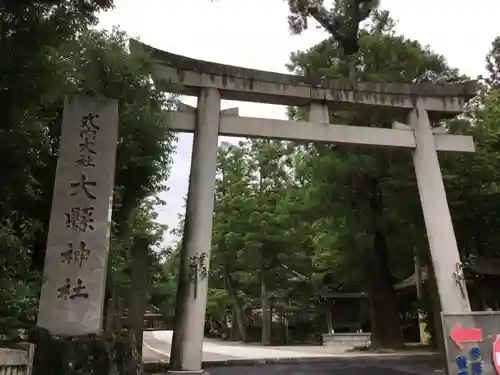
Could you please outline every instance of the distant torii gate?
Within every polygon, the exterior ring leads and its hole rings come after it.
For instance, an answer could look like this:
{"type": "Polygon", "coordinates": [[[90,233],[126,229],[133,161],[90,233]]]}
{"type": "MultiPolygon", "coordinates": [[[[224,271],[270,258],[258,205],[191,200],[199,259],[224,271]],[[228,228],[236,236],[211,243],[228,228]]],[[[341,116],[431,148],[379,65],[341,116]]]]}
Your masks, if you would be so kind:
{"type": "Polygon", "coordinates": [[[207,275],[211,242],[218,135],[354,144],[407,149],[413,150],[413,160],[432,259],[443,313],[465,313],[471,311],[464,280],[456,273],[461,263],[439,164],[437,151],[475,152],[473,137],[447,134],[440,128],[432,128],[430,120],[452,117],[462,112],[466,102],[477,93],[476,81],[459,84],[404,84],[358,83],[354,90],[349,81],[317,79],[256,70],[198,60],[162,51],[132,40],[131,50],[144,50],[150,53],[155,61],[155,72],[159,78],[180,84],[177,92],[198,97],[197,109],[184,106],[172,114],[172,130],[194,133],[193,150],[177,297],[175,328],[171,352],[171,373],[201,374],[202,348],[208,282],[207,275]],[[309,122],[239,117],[236,109],[220,111],[221,99],[309,107],[309,122]],[[396,121],[391,129],[329,124],[329,106],[336,108],[352,109],[368,106],[386,107],[397,119],[407,119],[409,125],[396,121]]]}

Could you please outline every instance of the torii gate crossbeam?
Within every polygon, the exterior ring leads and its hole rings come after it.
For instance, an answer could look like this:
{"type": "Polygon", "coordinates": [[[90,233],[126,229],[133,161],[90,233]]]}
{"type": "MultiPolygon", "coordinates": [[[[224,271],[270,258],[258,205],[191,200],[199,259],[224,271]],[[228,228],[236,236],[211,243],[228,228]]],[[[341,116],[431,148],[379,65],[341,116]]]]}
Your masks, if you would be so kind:
{"type": "MultiPolygon", "coordinates": [[[[338,125],[326,123],[246,117],[239,117],[237,107],[229,110],[222,110],[220,114],[219,135],[226,136],[275,139],[282,140],[318,142],[371,146],[407,149],[412,150],[416,148],[415,133],[409,125],[395,122],[392,129],[344,125],[338,125]]],[[[433,128],[433,136],[436,150],[440,151],[475,152],[474,142],[471,136],[454,135],[441,133],[441,128],[433,128]]],[[[183,104],[179,111],[168,111],[172,131],[194,133],[196,126],[196,108],[183,104]]]]}

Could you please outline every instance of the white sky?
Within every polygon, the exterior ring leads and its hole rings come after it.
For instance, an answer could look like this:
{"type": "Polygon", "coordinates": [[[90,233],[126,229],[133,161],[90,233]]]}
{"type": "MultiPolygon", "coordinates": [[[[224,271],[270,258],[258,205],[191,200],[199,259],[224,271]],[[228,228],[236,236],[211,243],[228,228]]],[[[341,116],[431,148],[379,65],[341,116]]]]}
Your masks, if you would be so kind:
{"type": "MultiPolygon", "coordinates": [[[[170,0],[115,0],[116,8],[100,16],[100,27],[110,29],[115,25],[143,42],[160,49],[194,58],[252,68],[286,73],[285,65],[289,60],[290,52],[308,48],[323,39],[325,35],[320,29],[313,29],[300,36],[291,36],[288,30],[286,0],[170,0]]],[[[392,17],[398,21],[397,30],[407,37],[419,40],[422,44],[431,46],[434,51],[446,56],[451,66],[458,67],[464,73],[474,77],[483,73],[485,57],[494,38],[500,34],[500,0],[477,0],[473,2],[465,0],[381,0],[381,7],[390,11],[392,17]]],[[[160,210],[160,221],[172,228],[176,227],[178,214],[184,212],[184,197],[187,192],[192,140],[192,135],[184,134],[180,137],[169,182],[170,190],[163,195],[168,205],[160,210]]],[[[285,107],[261,104],[223,101],[222,108],[239,107],[241,116],[276,118],[285,118],[285,107]]],[[[185,98],[186,103],[195,105],[195,98],[185,98]]],[[[169,237],[165,240],[169,242],[173,239],[169,237]]]]}

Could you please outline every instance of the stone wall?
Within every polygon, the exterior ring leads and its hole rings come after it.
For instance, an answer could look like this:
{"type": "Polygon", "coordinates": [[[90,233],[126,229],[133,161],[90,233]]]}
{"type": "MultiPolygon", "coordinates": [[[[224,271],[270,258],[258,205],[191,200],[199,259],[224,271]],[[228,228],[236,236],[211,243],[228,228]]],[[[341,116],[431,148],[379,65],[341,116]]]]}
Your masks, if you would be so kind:
{"type": "Polygon", "coordinates": [[[322,345],[325,346],[334,346],[332,345],[347,347],[369,347],[371,340],[371,332],[363,332],[361,333],[340,333],[326,334],[322,335],[322,345]]]}
{"type": "Polygon", "coordinates": [[[31,375],[33,358],[34,350],[34,344],[19,344],[17,349],[5,348],[0,348],[0,375],[31,375]]]}

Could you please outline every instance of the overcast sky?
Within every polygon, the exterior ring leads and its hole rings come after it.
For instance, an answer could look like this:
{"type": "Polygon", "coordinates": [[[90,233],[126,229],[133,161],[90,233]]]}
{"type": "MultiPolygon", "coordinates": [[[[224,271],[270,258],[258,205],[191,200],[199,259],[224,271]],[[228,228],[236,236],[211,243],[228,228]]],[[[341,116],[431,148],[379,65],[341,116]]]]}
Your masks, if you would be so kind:
{"type": "MultiPolygon", "coordinates": [[[[320,29],[313,29],[300,36],[291,36],[288,30],[286,0],[170,0],[115,0],[116,8],[100,17],[100,26],[110,30],[115,24],[132,36],[159,49],[200,59],[257,69],[286,72],[285,65],[289,59],[290,52],[310,47],[324,38],[325,34],[320,29]]],[[[473,2],[466,0],[381,0],[381,7],[390,11],[392,17],[398,21],[397,30],[407,37],[419,40],[422,44],[431,46],[433,50],[446,56],[451,66],[457,67],[464,73],[474,77],[483,73],[485,56],[489,50],[491,42],[500,32],[500,0],[477,0],[473,2]]],[[[163,195],[168,205],[160,210],[160,220],[171,228],[176,227],[178,214],[184,211],[184,197],[187,191],[192,139],[192,135],[184,134],[180,136],[169,184],[171,190],[163,195]]],[[[241,116],[276,118],[285,118],[285,107],[261,104],[223,101],[222,108],[239,107],[241,116]]],[[[197,100],[183,97],[184,102],[195,106],[197,100]]],[[[169,237],[165,240],[169,242],[173,239],[169,237]]]]}

